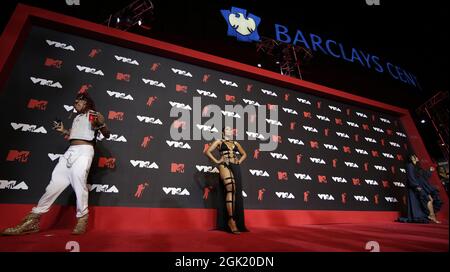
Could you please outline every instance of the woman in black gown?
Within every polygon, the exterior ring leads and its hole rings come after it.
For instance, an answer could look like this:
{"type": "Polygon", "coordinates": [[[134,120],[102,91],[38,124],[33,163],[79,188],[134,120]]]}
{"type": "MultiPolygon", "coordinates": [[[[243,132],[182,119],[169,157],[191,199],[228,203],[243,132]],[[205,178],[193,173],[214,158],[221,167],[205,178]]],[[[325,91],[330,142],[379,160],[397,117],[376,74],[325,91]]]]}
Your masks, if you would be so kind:
{"type": "Polygon", "coordinates": [[[408,190],[408,208],[407,217],[400,218],[399,221],[403,222],[426,223],[430,221],[437,223],[441,223],[436,219],[436,214],[440,209],[442,205],[442,202],[439,196],[439,191],[427,181],[431,176],[431,172],[435,170],[431,166],[429,171],[425,170],[420,167],[418,158],[414,153],[408,157],[408,162],[406,166],[408,190]]]}
{"type": "Polygon", "coordinates": [[[243,201],[242,194],[242,185],[240,165],[246,158],[247,154],[240,144],[236,141],[232,140],[233,136],[232,129],[229,127],[225,127],[222,132],[223,134],[223,139],[214,141],[205,153],[212,161],[218,165],[221,180],[222,180],[220,188],[218,191],[218,198],[219,200],[217,218],[217,228],[221,230],[225,230],[234,234],[238,234],[243,231],[248,231],[245,226],[243,201]],[[211,153],[217,148],[221,156],[218,161],[211,153]],[[226,192],[224,197],[221,192],[226,192]]]}

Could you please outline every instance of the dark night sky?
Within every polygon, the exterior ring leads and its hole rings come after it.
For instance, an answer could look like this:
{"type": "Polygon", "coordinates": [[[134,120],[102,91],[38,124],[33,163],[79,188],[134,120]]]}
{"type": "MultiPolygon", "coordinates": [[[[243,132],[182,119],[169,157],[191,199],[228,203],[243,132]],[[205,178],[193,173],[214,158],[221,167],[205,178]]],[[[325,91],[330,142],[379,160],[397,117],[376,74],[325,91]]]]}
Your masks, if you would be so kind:
{"type": "MultiPolygon", "coordinates": [[[[325,39],[330,39],[340,42],[347,48],[352,47],[378,56],[384,60],[391,62],[414,74],[421,85],[421,90],[393,79],[387,72],[381,74],[373,70],[364,68],[355,63],[351,63],[315,52],[313,58],[302,67],[303,79],[412,110],[439,91],[449,89],[449,33],[447,20],[450,10],[444,1],[430,1],[380,0],[381,6],[368,6],[364,0],[332,1],[264,1],[250,0],[244,1],[204,0],[180,1],[152,0],[155,7],[153,25],[150,31],[137,33],[201,51],[253,65],[264,61],[258,58],[255,44],[237,42],[234,38],[226,36],[227,26],[220,13],[220,9],[229,9],[234,6],[246,9],[262,19],[258,31],[260,35],[274,37],[274,23],[288,25],[291,35],[297,28],[306,33],[314,33],[325,39]]],[[[0,30],[2,30],[18,2],[51,10],[97,23],[101,23],[111,14],[126,6],[130,1],[96,1],[80,0],[81,6],[67,6],[64,0],[14,1],[2,1],[0,21],[0,30]]]]}

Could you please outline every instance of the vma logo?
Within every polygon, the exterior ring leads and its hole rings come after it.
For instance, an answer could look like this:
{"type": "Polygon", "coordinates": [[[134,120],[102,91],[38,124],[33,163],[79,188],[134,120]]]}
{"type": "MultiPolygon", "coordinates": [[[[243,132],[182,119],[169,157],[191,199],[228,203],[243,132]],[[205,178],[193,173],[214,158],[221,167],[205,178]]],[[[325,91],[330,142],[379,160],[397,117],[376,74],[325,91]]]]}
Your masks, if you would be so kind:
{"type": "Polygon", "coordinates": [[[38,133],[47,134],[47,133],[46,129],[42,126],[38,127],[37,125],[32,125],[20,123],[16,123],[12,122],[11,125],[14,130],[17,130],[25,132],[29,132],[38,133]]]}
{"type": "Polygon", "coordinates": [[[131,163],[133,167],[143,168],[152,169],[159,169],[159,166],[154,162],[138,160],[130,160],[130,164],[131,163]]]}
{"type": "Polygon", "coordinates": [[[55,41],[47,40],[46,41],[49,46],[50,46],[58,48],[65,49],[63,50],[75,51],[75,48],[71,45],[70,45],[63,43],[55,41]]]}
{"type": "Polygon", "coordinates": [[[34,84],[38,84],[42,86],[47,86],[55,88],[59,88],[60,89],[64,87],[60,84],[62,83],[52,81],[52,80],[45,79],[34,77],[30,77],[30,78],[33,83],[34,84]]]}
{"type": "Polygon", "coordinates": [[[112,185],[112,186],[105,184],[87,184],[87,186],[90,192],[103,193],[119,193],[119,191],[116,186],[112,185]]]}
{"type": "Polygon", "coordinates": [[[0,180],[0,189],[19,190],[28,190],[28,185],[23,181],[19,183],[17,181],[13,180],[0,180]]]}
{"type": "Polygon", "coordinates": [[[196,168],[199,172],[210,173],[219,173],[219,170],[215,167],[211,166],[197,165],[196,164],[196,168]]]}
{"type": "Polygon", "coordinates": [[[318,199],[325,200],[334,200],[336,199],[332,196],[334,195],[328,194],[318,194],[316,195],[320,198],[318,199]]]}
{"type": "Polygon", "coordinates": [[[49,157],[51,161],[54,161],[58,159],[62,156],[64,155],[62,154],[60,154],[48,153],[48,157],[49,157]]]}
{"type": "Polygon", "coordinates": [[[249,170],[251,174],[251,175],[256,176],[258,176],[269,177],[269,173],[268,175],[267,171],[254,169],[249,169],[249,170]]]}
{"type": "Polygon", "coordinates": [[[292,193],[288,192],[275,192],[275,193],[278,198],[285,199],[295,199],[295,197],[292,193]]]}
{"type": "Polygon", "coordinates": [[[189,196],[190,194],[190,192],[185,188],[166,187],[165,187],[162,187],[163,190],[166,195],[172,195],[189,196]]]}
{"type": "Polygon", "coordinates": [[[228,25],[227,35],[229,36],[236,37],[238,41],[250,42],[253,41],[259,41],[260,39],[257,28],[261,20],[260,17],[256,16],[251,13],[247,15],[247,11],[236,7],[232,7],[231,10],[221,10],[221,13],[228,25]]]}

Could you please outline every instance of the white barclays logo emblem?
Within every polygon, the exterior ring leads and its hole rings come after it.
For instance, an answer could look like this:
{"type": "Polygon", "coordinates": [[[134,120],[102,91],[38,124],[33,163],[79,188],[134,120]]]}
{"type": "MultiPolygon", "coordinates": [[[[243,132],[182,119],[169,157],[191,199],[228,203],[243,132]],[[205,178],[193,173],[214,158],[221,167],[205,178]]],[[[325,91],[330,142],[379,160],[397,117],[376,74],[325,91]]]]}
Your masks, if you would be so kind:
{"type": "Polygon", "coordinates": [[[260,17],[254,15],[250,13],[248,15],[246,10],[235,7],[232,7],[231,10],[221,10],[221,13],[228,25],[228,29],[227,34],[229,36],[236,37],[238,41],[250,42],[253,41],[259,41],[260,39],[257,28],[261,20],[260,17]]]}

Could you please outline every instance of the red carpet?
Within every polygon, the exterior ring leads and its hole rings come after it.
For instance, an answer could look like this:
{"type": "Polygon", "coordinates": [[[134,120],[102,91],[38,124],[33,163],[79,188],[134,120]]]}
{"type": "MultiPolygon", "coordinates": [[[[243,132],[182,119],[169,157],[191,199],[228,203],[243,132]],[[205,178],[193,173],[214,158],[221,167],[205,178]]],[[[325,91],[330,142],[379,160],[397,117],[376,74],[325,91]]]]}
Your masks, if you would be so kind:
{"type": "Polygon", "coordinates": [[[153,230],[132,232],[128,231],[117,231],[111,232],[94,230],[87,233],[83,236],[70,236],[71,229],[58,229],[48,230],[41,233],[15,237],[0,237],[0,251],[39,251],[64,252],[68,241],[76,241],[81,252],[90,252],[105,251],[109,252],[126,251],[136,252],[140,251],[153,252],[159,251],[170,252],[320,252],[368,252],[365,248],[367,242],[374,241],[378,243],[381,252],[445,252],[449,250],[448,224],[409,224],[393,223],[355,224],[305,225],[297,227],[252,228],[251,232],[235,235],[217,231],[188,230],[153,230]]]}

